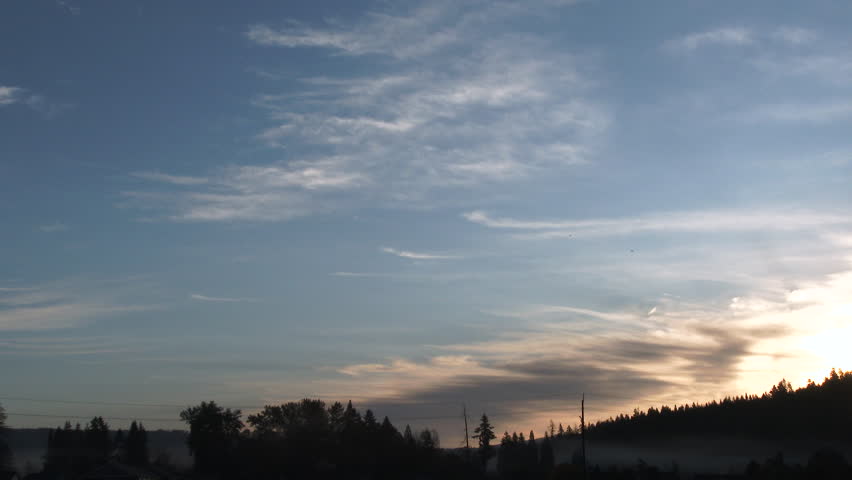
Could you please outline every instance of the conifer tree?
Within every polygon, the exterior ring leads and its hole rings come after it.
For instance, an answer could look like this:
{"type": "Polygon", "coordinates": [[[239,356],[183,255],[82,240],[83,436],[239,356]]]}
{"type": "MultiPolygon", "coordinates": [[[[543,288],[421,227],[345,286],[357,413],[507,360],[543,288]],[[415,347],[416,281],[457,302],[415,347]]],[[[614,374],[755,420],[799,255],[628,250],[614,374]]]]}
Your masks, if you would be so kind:
{"type": "Polygon", "coordinates": [[[0,470],[7,469],[12,465],[12,453],[5,440],[6,428],[5,422],[7,417],[3,408],[0,404],[0,470]]]}
{"type": "Polygon", "coordinates": [[[548,475],[550,471],[554,468],[555,462],[554,453],[551,440],[548,436],[546,436],[540,446],[540,455],[539,460],[540,472],[545,475],[548,475]]]}
{"type": "Polygon", "coordinates": [[[416,444],[416,441],[413,435],[411,427],[407,424],[404,431],[403,437],[404,441],[407,446],[412,447],[416,444]]]}
{"type": "Polygon", "coordinates": [[[479,426],[474,431],[475,435],[472,437],[478,440],[478,455],[483,466],[485,466],[490,458],[494,455],[493,447],[491,445],[491,441],[496,438],[493,427],[490,423],[487,416],[484,412],[481,417],[479,426]]]}

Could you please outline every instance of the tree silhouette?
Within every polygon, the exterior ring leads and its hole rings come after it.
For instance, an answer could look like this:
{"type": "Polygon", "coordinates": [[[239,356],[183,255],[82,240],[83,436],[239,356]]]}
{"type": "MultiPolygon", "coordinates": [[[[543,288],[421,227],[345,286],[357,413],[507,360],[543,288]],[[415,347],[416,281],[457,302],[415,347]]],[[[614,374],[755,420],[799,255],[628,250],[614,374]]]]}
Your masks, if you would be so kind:
{"type": "Polygon", "coordinates": [[[596,423],[588,428],[588,435],[593,439],[618,438],[622,440],[633,440],[651,437],[669,437],[673,435],[700,432],[707,434],[747,437],[759,440],[804,439],[823,442],[831,440],[847,441],[852,430],[852,404],[848,400],[852,395],[852,373],[834,369],[821,385],[809,380],[805,387],[794,389],[788,381],[783,379],[762,395],[748,395],[729,397],[701,404],[652,407],[645,411],[636,410],[630,415],[623,414],[596,423]]]}
{"type": "Polygon", "coordinates": [[[483,412],[479,424],[474,431],[475,435],[472,437],[478,440],[478,448],[477,453],[484,468],[488,461],[494,454],[494,450],[490,442],[496,438],[493,427],[490,423],[487,415],[483,412]]]}
{"type": "Polygon", "coordinates": [[[12,453],[10,447],[7,445],[5,437],[7,432],[6,422],[7,416],[3,407],[0,404],[0,469],[9,469],[12,463],[12,453]]]}
{"type": "Polygon", "coordinates": [[[546,435],[540,446],[539,469],[542,474],[547,475],[554,468],[555,460],[552,442],[552,438],[546,435]]]}
{"type": "Polygon", "coordinates": [[[240,431],[243,427],[240,410],[233,410],[221,407],[214,402],[202,402],[197,406],[189,407],[180,413],[180,418],[189,425],[190,431],[187,441],[189,449],[194,457],[195,468],[200,472],[209,473],[221,472],[227,468],[240,431]]]}
{"type": "Polygon", "coordinates": [[[412,447],[416,444],[416,440],[413,435],[411,427],[407,424],[404,430],[403,438],[406,445],[412,447]]]}
{"type": "Polygon", "coordinates": [[[418,436],[418,446],[428,452],[436,449],[439,447],[439,443],[437,435],[435,431],[428,429],[423,429],[418,436]]]}
{"type": "Polygon", "coordinates": [[[127,464],[138,466],[143,466],[148,464],[149,459],[149,455],[147,443],[147,432],[142,424],[133,421],[129,429],[127,437],[125,441],[126,457],[127,464]]]}
{"type": "Polygon", "coordinates": [[[111,451],[111,444],[109,426],[102,417],[96,415],[87,425],[85,429],[85,446],[93,464],[99,464],[106,461],[111,451]]]}

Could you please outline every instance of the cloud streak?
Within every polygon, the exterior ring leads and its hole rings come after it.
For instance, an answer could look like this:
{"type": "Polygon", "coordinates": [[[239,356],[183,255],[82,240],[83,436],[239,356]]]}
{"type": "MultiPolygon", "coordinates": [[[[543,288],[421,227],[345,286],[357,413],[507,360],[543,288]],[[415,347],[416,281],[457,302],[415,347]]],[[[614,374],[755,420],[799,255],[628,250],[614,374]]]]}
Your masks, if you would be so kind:
{"type": "Polygon", "coordinates": [[[215,297],[198,294],[190,294],[189,299],[205,302],[231,303],[252,302],[256,302],[256,299],[248,298],[224,297],[215,297]]]}
{"type": "Polygon", "coordinates": [[[57,222],[52,224],[40,225],[39,230],[45,233],[52,233],[66,231],[69,227],[65,224],[57,222]]]}
{"type": "MultiPolygon", "coordinates": [[[[485,3],[475,6],[445,2],[408,10],[374,11],[355,21],[333,21],[318,26],[286,21],[280,29],[261,24],[248,27],[245,37],[263,47],[294,49],[321,47],[320,55],[345,55],[374,74],[357,77],[320,76],[288,79],[282,92],[271,91],[254,96],[252,103],[267,125],[255,135],[258,142],[287,157],[276,163],[230,166],[187,178],[209,179],[204,184],[166,173],[136,174],[150,180],[188,188],[171,192],[142,190],[126,192],[127,205],[164,212],[163,218],[178,221],[284,221],[302,216],[362,207],[430,208],[451,198],[465,197],[494,184],[509,184],[564,172],[590,162],[609,124],[609,111],[593,96],[595,83],[590,77],[596,63],[593,56],[570,52],[527,32],[495,32],[489,29],[490,19],[534,13],[507,3],[485,3]],[[431,55],[446,47],[459,52],[449,60],[431,55]]],[[[542,2],[542,9],[559,8],[550,2],[542,2]]]]}
{"type": "Polygon", "coordinates": [[[607,236],[628,235],[653,232],[710,233],[757,231],[800,231],[813,228],[847,226],[852,222],[847,216],[822,212],[769,210],[703,210],[698,211],[652,213],[644,216],[571,220],[525,220],[492,216],[482,211],[473,211],[462,214],[464,218],[471,222],[490,228],[507,230],[526,231],[523,237],[543,239],[579,236],[607,236]]]}
{"type": "Polygon", "coordinates": [[[74,282],[61,282],[28,288],[0,289],[0,331],[37,331],[78,327],[106,317],[116,316],[159,308],[155,305],[144,305],[122,301],[128,287],[126,281],[94,281],[79,279],[74,282]]]}
{"type": "Polygon", "coordinates": [[[433,260],[456,259],[461,258],[453,255],[444,255],[400,250],[389,247],[381,247],[381,251],[388,254],[404,258],[419,260],[433,260]]]}
{"type": "Polygon", "coordinates": [[[754,42],[754,33],[750,29],[742,27],[724,27],[702,32],[691,33],[671,40],[666,43],[667,48],[677,51],[691,52],[703,47],[712,46],[738,46],[749,45],[754,42]]]}
{"type": "Polygon", "coordinates": [[[11,105],[25,101],[25,90],[18,87],[6,86],[0,85],[0,107],[11,105]]]}
{"type": "Polygon", "coordinates": [[[182,185],[186,186],[197,185],[202,185],[208,183],[209,179],[202,177],[185,176],[175,175],[171,175],[158,172],[136,172],[131,175],[141,179],[167,183],[175,185],[182,185]]]}

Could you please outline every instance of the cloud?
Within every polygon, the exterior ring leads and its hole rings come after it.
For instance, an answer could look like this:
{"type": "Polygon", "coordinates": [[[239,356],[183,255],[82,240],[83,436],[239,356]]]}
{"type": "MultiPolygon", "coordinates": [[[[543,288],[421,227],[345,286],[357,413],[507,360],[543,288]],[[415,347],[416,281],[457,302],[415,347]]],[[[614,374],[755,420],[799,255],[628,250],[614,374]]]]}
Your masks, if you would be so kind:
{"type": "Polygon", "coordinates": [[[790,298],[743,296],[724,309],[692,304],[664,294],[644,322],[643,314],[630,311],[601,312],[579,306],[519,308],[518,315],[534,321],[517,324],[514,328],[492,330],[479,341],[431,346],[439,352],[421,361],[397,357],[385,362],[348,365],[337,369],[345,377],[336,384],[346,393],[386,412],[404,413],[400,405],[424,415],[460,400],[495,415],[503,425],[544,425],[547,420],[564,414],[565,402],[578,398],[584,391],[593,400],[590,416],[599,418],[640,407],[716,398],[730,393],[761,392],[784,374],[801,382],[826,365],[816,359],[817,349],[801,349],[798,344],[804,333],[815,326],[804,321],[816,312],[793,306],[799,301],[820,310],[848,302],[849,271],[811,285],[790,298]],[[595,330],[575,327],[590,315],[600,322],[595,330]],[[557,314],[544,322],[537,320],[544,312],[557,314]],[[741,308],[744,304],[765,306],[759,309],[741,308]],[[820,303],[811,303],[815,295],[820,303]]]}
{"type": "Polygon", "coordinates": [[[681,232],[714,233],[756,231],[798,231],[819,227],[827,227],[849,225],[852,221],[846,216],[823,212],[770,210],[703,210],[699,211],[651,213],[643,216],[576,220],[521,220],[509,218],[493,217],[482,211],[464,212],[463,217],[471,222],[495,229],[520,230],[534,232],[524,234],[524,238],[564,238],[576,236],[599,236],[628,235],[651,232],[681,232]]]}
{"type": "Polygon", "coordinates": [[[764,29],[756,29],[739,26],[729,26],[700,32],[695,32],[671,39],[664,44],[666,48],[673,51],[691,52],[701,48],[712,46],[726,46],[730,47],[754,45],[758,44],[781,43],[788,47],[809,45],[819,38],[818,33],[810,29],[793,26],[782,26],[768,31],[764,29]]]}
{"type": "Polygon", "coordinates": [[[77,279],[73,281],[60,282],[25,289],[21,288],[0,290],[0,331],[33,331],[79,327],[105,317],[115,316],[157,308],[157,305],[141,305],[123,301],[131,287],[131,281],[95,281],[83,279],[77,279]]]}
{"type": "Polygon", "coordinates": [[[402,7],[369,13],[355,20],[332,20],[316,26],[284,21],[283,27],[251,25],[245,35],[258,45],[289,48],[322,47],[318,55],[346,55],[368,75],[293,77],[282,78],[280,90],[258,93],[251,102],[266,125],[255,134],[256,140],[284,157],[278,162],[229,165],[190,176],[207,182],[174,182],[177,177],[167,173],[144,174],[147,179],[174,183],[186,189],[164,192],[144,189],[126,192],[123,206],[162,212],[160,218],[178,221],[284,221],[302,216],[363,207],[431,208],[464,197],[481,198],[481,188],[556,175],[591,162],[611,120],[607,108],[594,97],[596,56],[572,51],[527,32],[506,30],[495,33],[491,20],[519,15],[538,15],[557,6],[544,1],[536,10],[507,3],[482,2],[476,5],[440,2],[412,9],[402,7]],[[451,58],[431,55],[446,48],[455,51],[451,58]]]}
{"type": "Polygon", "coordinates": [[[208,183],[209,179],[202,177],[171,175],[158,172],[136,172],[131,174],[138,178],[152,181],[161,182],[177,185],[183,185],[187,186],[196,185],[200,185],[208,183]]]}
{"type": "Polygon", "coordinates": [[[74,105],[51,102],[43,95],[32,93],[25,88],[0,85],[0,107],[3,107],[18,104],[24,105],[48,118],[51,118],[72,107],[74,105]]]}
{"type": "Polygon", "coordinates": [[[245,302],[255,302],[257,299],[245,298],[214,297],[197,294],[191,294],[190,298],[194,300],[206,302],[222,302],[226,303],[245,302]]]}
{"type": "Polygon", "coordinates": [[[452,259],[456,259],[461,257],[450,255],[443,255],[423,253],[395,249],[388,247],[382,247],[380,251],[393,255],[404,258],[420,260],[429,260],[452,259]]]}
{"type": "Polygon", "coordinates": [[[747,28],[739,27],[725,27],[707,31],[688,34],[671,40],[665,44],[671,50],[691,52],[702,47],[715,45],[724,46],[738,46],[749,45],[754,42],[754,35],[753,31],[747,28]]]}
{"type": "Polygon", "coordinates": [[[363,272],[358,272],[336,271],[338,272],[333,272],[328,275],[338,277],[371,277],[384,276],[384,274],[363,272]]]}
{"type": "Polygon", "coordinates": [[[472,15],[466,15],[457,8],[452,8],[448,3],[419,6],[412,11],[399,14],[372,12],[359,21],[349,26],[342,26],[339,21],[333,21],[326,27],[313,27],[294,22],[281,29],[275,29],[263,24],[251,25],[246,32],[246,38],[260,45],[295,48],[302,47],[315,47],[331,49],[347,55],[364,55],[371,54],[390,55],[400,59],[405,59],[426,55],[458,42],[461,35],[460,26],[476,20],[472,15]],[[453,14],[463,17],[453,22],[453,14]]]}
{"type": "Polygon", "coordinates": [[[772,34],[772,37],[792,45],[803,45],[812,43],[819,38],[819,34],[812,30],[806,28],[786,26],[777,28],[772,34]]]}
{"type": "Polygon", "coordinates": [[[39,230],[46,233],[50,233],[66,231],[69,227],[65,224],[57,222],[53,223],[39,226],[39,230]]]}
{"type": "MultiPolygon", "coordinates": [[[[692,249],[690,265],[680,266],[658,257],[651,259],[681,275],[671,283],[678,286],[704,276],[701,270],[716,264],[719,271],[758,271],[765,282],[728,282],[728,277],[711,274],[707,278],[727,285],[717,292],[704,281],[699,299],[665,292],[617,307],[597,308],[584,305],[527,305],[485,311],[517,320],[498,328],[491,322],[472,340],[427,345],[415,356],[398,356],[339,366],[340,378],[320,381],[326,390],[353,397],[387,415],[437,416],[434,425],[453,433],[451,420],[441,420],[442,412],[462,399],[471,409],[486,411],[500,423],[500,429],[544,425],[549,418],[565,418],[567,406],[585,392],[593,405],[590,415],[594,419],[649,406],[707,400],[744,392],[760,393],[784,376],[800,386],[809,378],[822,378],[830,367],[852,364],[852,355],[845,344],[852,324],[852,263],[849,234],[835,233],[806,244],[805,252],[818,248],[818,257],[800,259],[803,265],[827,264],[816,272],[794,266],[795,246],[789,245],[775,255],[783,265],[778,270],[755,258],[719,257],[692,249]]],[[[606,258],[596,257],[592,270],[601,275],[626,275],[632,293],[638,278],[654,291],[659,273],[643,264],[634,273],[631,265],[616,264],[608,271],[606,258]]],[[[620,296],[618,286],[609,284],[614,296],[620,296]]]]}
{"type": "Polygon", "coordinates": [[[25,90],[21,88],[17,87],[6,86],[0,85],[0,107],[22,102],[25,101],[25,90]]]}
{"type": "Polygon", "coordinates": [[[738,115],[743,121],[754,122],[804,123],[821,124],[843,120],[852,117],[852,102],[841,99],[834,101],[827,101],[792,103],[781,103],[754,107],[738,115]]]}
{"type": "Polygon", "coordinates": [[[789,334],[784,328],[742,328],[731,323],[703,326],[696,321],[680,327],[674,321],[668,328],[623,330],[602,329],[607,333],[561,333],[545,327],[495,333],[498,338],[469,344],[452,344],[437,348],[451,352],[433,356],[421,362],[398,358],[385,363],[356,364],[340,368],[339,372],[352,380],[340,379],[343,391],[384,412],[403,414],[402,406],[423,416],[463,399],[470,407],[486,410],[503,424],[542,425],[555,415],[564,415],[565,403],[578,399],[582,392],[594,400],[589,416],[599,418],[630,410],[638,404],[644,406],[713,397],[721,385],[726,385],[738,375],[738,365],[749,356],[760,355],[759,344],[763,340],[789,334]]]}
{"type": "Polygon", "coordinates": [[[348,172],[340,159],[326,158],[315,162],[299,161],[288,164],[232,166],[221,169],[209,177],[188,177],[157,173],[135,175],[146,179],[197,188],[172,192],[122,191],[128,205],[143,208],[166,208],[169,212],[167,218],[176,221],[226,221],[239,220],[262,221],[279,221],[326,210],[323,200],[316,196],[326,192],[341,192],[358,188],[365,179],[358,172],[348,172]]]}
{"type": "Polygon", "coordinates": [[[74,356],[97,355],[119,353],[123,354],[141,352],[145,347],[139,342],[125,338],[91,337],[60,337],[56,338],[39,335],[32,337],[25,337],[17,336],[16,338],[0,340],[0,355],[19,356],[43,356],[47,357],[62,356],[74,356]]]}
{"type": "Polygon", "coordinates": [[[852,78],[852,58],[847,51],[834,52],[831,47],[820,45],[820,49],[804,53],[791,54],[786,52],[780,53],[768,52],[750,59],[749,63],[758,70],[766,74],[769,79],[777,79],[802,78],[833,86],[846,86],[852,78]]]}
{"type": "Polygon", "coordinates": [[[617,312],[604,312],[592,309],[558,305],[536,305],[517,311],[498,311],[492,310],[487,312],[492,314],[523,319],[547,316],[570,314],[580,318],[588,317],[615,323],[636,323],[639,319],[638,315],[633,313],[617,312]]]}
{"type": "Polygon", "coordinates": [[[73,16],[77,16],[81,13],[81,9],[78,5],[74,5],[71,1],[67,0],[57,0],[56,4],[59,8],[73,16]]]}

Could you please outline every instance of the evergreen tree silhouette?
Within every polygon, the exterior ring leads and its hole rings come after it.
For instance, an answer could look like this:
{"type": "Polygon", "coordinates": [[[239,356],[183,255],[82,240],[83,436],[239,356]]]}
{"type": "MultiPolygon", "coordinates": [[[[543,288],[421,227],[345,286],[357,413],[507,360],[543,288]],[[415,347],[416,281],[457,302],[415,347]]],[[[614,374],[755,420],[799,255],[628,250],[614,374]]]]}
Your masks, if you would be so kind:
{"type": "Polygon", "coordinates": [[[488,461],[494,454],[494,450],[490,442],[496,438],[493,427],[490,423],[487,415],[483,413],[480,419],[480,422],[474,431],[473,439],[474,438],[478,440],[478,448],[477,452],[481,463],[484,468],[488,461]]]}
{"type": "Polygon", "coordinates": [[[5,423],[7,418],[4,408],[0,404],[0,470],[10,469],[12,462],[12,452],[6,441],[7,428],[5,423]]]}
{"type": "Polygon", "coordinates": [[[343,425],[344,409],[343,405],[339,402],[334,402],[328,409],[328,413],[329,423],[332,430],[339,432],[342,428],[343,425]]]}
{"type": "Polygon", "coordinates": [[[85,428],[85,445],[87,453],[90,457],[91,463],[98,464],[105,462],[109,456],[111,449],[111,445],[109,427],[102,417],[97,416],[93,418],[85,428]]]}
{"type": "Polygon", "coordinates": [[[552,444],[552,439],[546,435],[540,446],[539,469],[541,473],[547,476],[554,467],[555,463],[555,459],[552,444]]]}
{"type": "Polygon", "coordinates": [[[197,471],[205,473],[220,473],[228,468],[238,435],[243,426],[241,419],[241,411],[221,407],[211,400],[186,409],[180,413],[181,420],[188,424],[190,430],[187,440],[188,446],[194,457],[194,463],[197,471]]]}
{"type": "Polygon", "coordinates": [[[147,433],[141,423],[133,421],[130,426],[125,444],[126,446],[126,460],[128,464],[138,466],[148,465],[149,457],[147,442],[147,433]]]}
{"type": "Polygon", "coordinates": [[[411,427],[407,424],[404,430],[403,438],[406,445],[412,447],[416,444],[416,440],[413,435],[411,427]]]}

